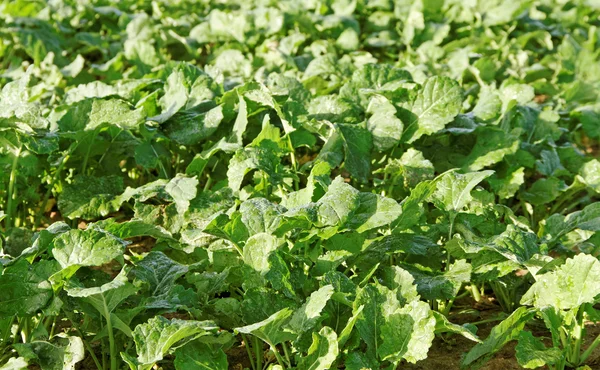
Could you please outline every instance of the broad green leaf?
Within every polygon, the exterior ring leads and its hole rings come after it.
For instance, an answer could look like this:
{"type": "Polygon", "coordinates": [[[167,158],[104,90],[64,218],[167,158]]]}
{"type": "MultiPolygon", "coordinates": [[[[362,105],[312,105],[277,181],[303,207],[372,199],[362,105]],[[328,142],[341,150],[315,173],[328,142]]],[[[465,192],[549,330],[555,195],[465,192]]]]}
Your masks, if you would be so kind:
{"type": "Polygon", "coordinates": [[[461,368],[476,368],[480,366],[493,356],[497,352],[507,343],[518,338],[525,325],[534,316],[534,310],[524,307],[520,307],[507,318],[493,328],[489,336],[483,342],[476,345],[464,356],[461,362],[461,368]]]}
{"type": "Polygon", "coordinates": [[[252,198],[241,204],[240,209],[241,217],[242,221],[246,226],[251,236],[260,233],[273,233],[278,228],[282,221],[285,208],[272,203],[264,198],[252,198]]]}
{"type": "Polygon", "coordinates": [[[457,82],[446,77],[437,76],[427,79],[410,102],[404,103],[401,107],[405,109],[400,115],[405,125],[405,129],[402,138],[406,143],[412,143],[424,135],[429,135],[437,132],[443,129],[447,123],[451,122],[460,111],[462,103],[462,91],[457,82]]]}
{"type": "Polygon", "coordinates": [[[352,315],[349,319],[346,325],[340,334],[338,341],[338,347],[343,348],[350,337],[355,326],[356,322],[361,315],[363,310],[364,306],[360,306],[355,310],[354,310],[352,315]]]}
{"type": "MultiPolygon", "coordinates": [[[[211,321],[203,321],[183,320],[175,319],[169,320],[161,316],[156,316],[145,323],[137,325],[134,330],[133,335],[137,351],[137,370],[150,369],[158,361],[162,360],[163,358],[174,345],[182,346],[182,342],[186,342],[203,336],[210,335],[218,329],[211,321]]],[[[132,367],[132,370],[136,370],[136,367],[132,367]]],[[[120,355],[124,356],[123,351],[120,355]]]]}
{"type": "Polygon", "coordinates": [[[515,194],[525,182],[524,167],[520,167],[513,171],[512,171],[502,178],[499,177],[495,174],[488,178],[488,182],[496,194],[502,199],[508,199],[514,196],[515,194]]]}
{"type": "Polygon", "coordinates": [[[402,212],[395,222],[392,223],[392,227],[399,231],[403,231],[417,224],[424,213],[424,209],[422,203],[432,195],[436,189],[437,185],[436,184],[437,181],[433,180],[434,181],[423,181],[416,185],[411,191],[410,195],[401,202],[402,212]]]}
{"type": "Polygon", "coordinates": [[[264,233],[260,233],[254,235],[248,239],[243,249],[243,258],[245,263],[263,275],[268,274],[270,266],[269,261],[269,255],[277,249],[280,243],[277,238],[269,234],[264,233]]]}
{"type": "Polygon", "coordinates": [[[180,264],[167,257],[163,252],[156,251],[152,251],[138,262],[132,270],[132,274],[138,279],[147,284],[148,288],[152,295],[157,295],[162,294],[169,289],[175,282],[179,278],[188,272],[188,267],[180,264]]]}
{"type": "Polygon", "coordinates": [[[214,370],[226,370],[229,368],[226,354],[220,349],[216,351],[208,345],[197,341],[193,341],[182,347],[178,348],[175,352],[175,359],[174,363],[177,370],[197,369],[214,370]]]}
{"type": "Polygon", "coordinates": [[[483,342],[479,338],[474,331],[478,328],[472,325],[473,331],[465,325],[458,325],[453,323],[449,321],[447,317],[440,313],[436,311],[432,311],[434,318],[435,316],[436,321],[435,334],[446,333],[452,333],[461,335],[466,338],[470,340],[479,343],[483,342]]]}
{"type": "Polygon", "coordinates": [[[337,129],[342,140],[345,155],[344,164],[345,169],[355,178],[361,182],[366,182],[370,173],[370,156],[372,145],[372,140],[371,133],[365,128],[357,124],[338,124],[337,129]]]}
{"type": "Polygon", "coordinates": [[[433,272],[410,266],[402,266],[414,276],[418,292],[423,298],[428,300],[441,299],[451,299],[457,295],[463,283],[470,282],[472,267],[466,260],[457,260],[448,267],[447,271],[441,272],[433,272]]]}
{"type": "Polygon", "coordinates": [[[450,213],[456,213],[461,212],[468,202],[472,201],[471,191],[482,181],[486,178],[492,175],[493,171],[472,172],[464,174],[460,174],[454,171],[448,172],[442,175],[436,182],[436,191],[429,197],[435,206],[440,209],[450,213]]]}
{"type": "Polygon", "coordinates": [[[501,254],[508,259],[517,263],[523,264],[531,259],[536,254],[541,252],[540,246],[538,244],[537,238],[535,234],[518,229],[512,225],[508,225],[506,231],[496,237],[488,244],[488,248],[501,254]]]}
{"type": "Polygon", "coordinates": [[[222,106],[217,106],[205,112],[200,113],[193,111],[184,111],[176,113],[163,124],[163,129],[167,137],[182,145],[195,145],[200,143],[214,133],[224,119],[222,106]]]}
{"type": "Polygon", "coordinates": [[[533,336],[531,332],[527,331],[523,331],[519,334],[518,343],[516,347],[516,357],[519,364],[524,368],[529,369],[533,369],[541,367],[545,365],[552,365],[560,361],[560,360],[563,355],[559,348],[546,348],[546,347],[541,340],[533,336]]]}
{"type": "Polygon", "coordinates": [[[67,336],[66,334],[60,333],[49,342],[45,341],[33,341],[29,343],[23,343],[15,344],[14,346],[20,356],[25,358],[29,362],[34,362],[38,364],[42,370],[75,370],[77,363],[81,362],[84,358],[84,347],[82,339],[76,336],[67,336]]]}
{"type": "Polygon", "coordinates": [[[405,70],[393,67],[387,64],[370,64],[365,65],[353,72],[351,80],[340,89],[340,96],[357,104],[367,103],[369,94],[378,91],[392,91],[396,90],[399,84],[411,80],[411,75],[405,70]]]}
{"type": "Polygon", "coordinates": [[[402,135],[403,125],[402,121],[396,116],[396,108],[385,97],[376,95],[372,97],[367,108],[367,112],[372,114],[367,121],[367,128],[371,133],[373,137],[373,146],[380,151],[384,151],[392,148],[399,143],[402,135]]]}
{"type": "Polygon", "coordinates": [[[427,358],[427,353],[433,341],[436,321],[428,304],[425,302],[414,300],[395,312],[385,318],[385,322],[381,327],[381,334],[382,342],[377,351],[378,355],[384,360],[397,361],[404,359],[412,364],[427,358]]]}
{"type": "Polygon", "coordinates": [[[234,332],[247,334],[251,334],[259,338],[271,346],[274,346],[282,342],[295,338],[295,335],[282,329],[290,320],[290,316],[292,315],[293,311],[288,308],[284,308],[268,317],[267,319],[247,326],[236,328],[234,332]]]}
{"type": "Polygon", "coordinates": [[[158,116],[150,117],[151,120],[161,123],[166,121],[182,109],[188,109],[196,106],[204,101],[212,99],[216,94],[217,89],[212,79],[202,71],[193,65],[186,63],[179,63],[171,72],[166,81],[164,88],[165,93],[159,101],[162,111],[158,116]]]}
{"type": "Polygon", "coordinates": [[[313,328],[314,326],[319,320],[322,311],[334,292],[334,289],[332,285],[325,285],[318,290],[312,293],[305,303],[298,309],[294,313],[288,325],[291,331],[299,335],[313,328]]]}
{"type": "Polygon", "coordinates": [[[0,367],[0,370],[23,370],[28,368],[28,362],[22,357],[12,357],[8,359],[8,360],[5,364],[0,367]]]}
{"type": "Polygon", "coordinates": [[[477,102],[473,110],[473,114],[478,118],[484,121],[489,121],[495,119],[501,113],[502,107],[502,102],[499,95],[498,91],[491,87],[487,86],[483,86],[480,91],[477,102]]]}
{"type": "Polygon", "coordinates": [[[48,305],[54,295],[51,284],[48,280],[49,276],[55,271],[57,266],[50,261],[43,261],[37,262],[31,265],[24,259],[20,259],[15,263],[5,268],[0,276],[0,284],[3,288],[3,292],[0,296],[0,317],[27,316],[33,315],[48,305]]]}
{"type": "Polygon", "coordinates": [[[580,254],[572,258],[567,259],[565,263],[554,271],[536,276],[536,281],[522,298],[521,304],[533,306],[539,309],[550,307],[557,309],[566,310],[578,307],[585,303],[594,303],[596,296],[600,294],[600,286],[598,282],[600,278],[600,263],[596,257],[584,254],[580,254]]]}
{"type": "Polygon", "coordinates": [[[78,135],[80,131],[93,131],[99,128],[103,125],[114,125],[123,130],[131,130],[136,128],[144,122],[145,116],[143,110],[131,110],[131,107],[125,101],[114,99],[109,100],[97,99],[86,99],[70,106],[66,114],[59,120],[58,124],[60,131],[78,135]]]}
{"type": "Polygon", "coordinates": [[[229,181],[229,187],[236,192],[239,191],[246,174],[253,170],[261,170],[268,178],[270,183],[274,185],[278,184],[282,178],[282,167],[279,159],[273,149],[269,147],[251,147],[238,150],[230,161],[227,173],[227,177],[229,181]]]}
{"type": "Polygon", "coordinates": [[[382,283],[391,290],[396,291],[396,297],[402,305],[406,304],[420,298],[412,275],[407,271],[397,266],[390,266],[392,267],[385,268],[383,272],[382,283]]]}
{"type": "Polygon", "coordinates": [[[87,220],[106,216],[111,213],[116,211],[120,208],[121,202],[119,195],[123,192],[123,178],[116,176],[96,177],[80,175],[75,177],[73,183],[65,185],[62,192],[58,198],[58,206],[63,216],[72,219],[78,218],[89,219],[87,220]]]}
{"type": "Polygon", "coordinates": [[[394,221],[402,213],[402,208],[395,200],[371,193],[363,192],[359,194],[359,204],[348,223],[348,227],[354,229],[358,232],[361,233],[371,229],[387,225],[394,221]]]}
{"type": "Polygon", "coordinates": [[[115,237],[98,228],[91,227],[85,230],[81,230],[77,229],[68,231],[55,238],[52,254],[64,270],[70,267],[93,266],[100,266],[109,262],[123,254],[126,243],[122,240],[115,237]]]}
{"type": "Polygon", "coordinates": [[[179,175],[171,180],[165,185],[165,190],[173,199],[177,207],[178,213],[182,214],[186,212],[189,206],[191,200],[195,198],[197,193],[198,180],[194,177],[190,178],[179,175]]]}
{"type": "Polygon", "coordinates": [[[296,302],[284,296],[284,295],[264,287],[248,289],[244,295],[244,299],[241,304],[241,309],[244,321],[247,323],[252,323],[264,320],[275,313],[285,308],[296,308],[297,306],[296,302]]]}
{"type": "Polygon", "coordinates": [[[170,240],[173,239],[171,233],[160,226],[147,223],[139,219],[131,219],[125,222],[118,222],[113,218],[94,223],[104,230],[120,239],[126,239],[147,236],[157,239],[166,239],[170,240]]]}
{"type": "Polygon", "coordinates": [[[386,166],[383,172],[393,176],[392,185],[397,183],[395,179],[397,177],[401,178],[404,186],[408,189],[414,189],[417,185],[423,181],[433,179],[434,175],[434,167],[432,163],[424,157],[421,152],[410,147],[399,159],[392,159],[386,166]]]}
{"type": "Polygon", "coordinates": [[[307,356],[303,357],[298,364],[298,370],[326,370],[331,368],[331,366],[336,359],[339,353],[338,344],[338,337],[334,330],[326,326],[317,333],[312,333],[313,341],[308,351],[307,356]]]}
{"type": "Polygon", "coordinates": [[[145,289],[149,294],[144,300],[144,305],[148,308],[176,308],[180,305],[184,304],[187,296],[194,298],[191,291],[187,291],[175,281],[188,272],[188,267],[180,264],[174,261],[161,252],[153,251],[148,254],[139,262],[136,265],[132,272],[136,279],[145,284],[145,289]]]}
{"type": "Polygon", "coordinates": [[[350,185],[345,183],[342,177],[336,177],[329,187],[326,194],[316,203],[317,219],[315,226],[319,227],[334,226],[342,227],[348,222],[360,203],[360,199],[359,192],[350,185]]]}
{"type": "Polygon", "coordinates": [[[500,162],[508,155],[515,154],[519,147],[518,135],[514,133],[507,134],[503,129],[486,127],[475,131],[477,135],[477,141],[471,152],[466,158],[466,162],[462,167],[467,171],[478,171],[485,168],[500,162]]]}
{"type": "Polygon", "coordinates": [[[522,199],[536,206],[547,204],[555,200],[559,195],[564,185],[560,180],[555,177],[551,177],[549,178],[543,178],[536,181],[525,191],[521,195],[522,199]]]}
{"type": "Polygon", "coordinates": [[[580,174],[583,179],[584,183],[586,184],[596,192],[600,194],[600,163],[597,159],[593,159],[583,165],[580,171],[580,174]]]}

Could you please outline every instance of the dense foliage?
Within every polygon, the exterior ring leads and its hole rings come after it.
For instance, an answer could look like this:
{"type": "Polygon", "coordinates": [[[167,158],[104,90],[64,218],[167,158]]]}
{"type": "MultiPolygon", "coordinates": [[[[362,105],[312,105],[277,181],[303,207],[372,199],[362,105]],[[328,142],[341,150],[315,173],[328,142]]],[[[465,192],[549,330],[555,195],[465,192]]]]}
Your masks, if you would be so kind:
{"type": "Polygon", "coordinates": [[[122,0],[4,0],[0,6],[0,248],[0,369],[153,369],[224,369],[240,363],[251,369],[391,369],[424,360],[433,343],[462,335],[470,340],[461,361],[462,368],[480,368],[509,342],[516,341],[516,360],[521,367],[561,369],[586,365],[600,340],[584,341],[586,328],[600,320],[600,261],[600,163],[598,156],[600,133],[600,4],[592,0],[306,0],[122,0]],[[456,321],[456,306],[483,302],[496,302],[503,312],[491,320],[456,321]],[[495,322],[489,335],[478,335],[479,324],[495,322]]]}

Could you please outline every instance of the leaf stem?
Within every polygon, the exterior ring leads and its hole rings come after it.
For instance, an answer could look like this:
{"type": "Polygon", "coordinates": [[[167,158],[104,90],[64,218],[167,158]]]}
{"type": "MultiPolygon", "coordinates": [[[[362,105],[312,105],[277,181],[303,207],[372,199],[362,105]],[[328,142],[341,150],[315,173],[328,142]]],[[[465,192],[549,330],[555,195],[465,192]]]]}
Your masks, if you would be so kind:
{"type": "Polygon", "coordinates": [[[7,230],[13,226],[14,220],[13,202],[16,197],[16,186],[17,168],[20,155],[22,147],[18,147],[20,148],[17,150],[13,159],[9,180],[8,195],[7,203],[6,228],[7,230]]]}
{"type": "Polygon", "coordinates": [[[257,370],[255,363],[255,359],[253,358],[247,336],[245,334],[241,333],[241,334],[247,354],[251,364],[252,370],[257,370]]]}
{"type": "Polygon", "coordinates": [[[36,222],[35,225],[36,227],[40,224],[41,218],[44,214],[47,203],[48,203],[51,192],[59,178],[60,174],[70,157],[71,151],[70,149],[69,152],[65,156],[57,168],[55,173],[48,187],[44,196],[42,204],[40,208],[40,217],[36,218],[36,222]]]}
{"type": "Polygon", "coordinates": [[[111,363],[110,368],[112,370],[117,370],[117,355],[113,329],[111,321],[110,312],[108,309],[104,296],[102,296],[103,306],[104,313],[107,325],[108,336],[109,340],[110,355],[110,359],[111,363]]]}
{"type": "Polygon", "coordinates": [[[298,169],[296,156],[295,153],[295,149],[293,146],[290,135],[288,134],[287,133],[287,138],[288,144],[290,151],[290,158],[295,177],[294,178],[293,180],[294,184],[294,188],[297,192],[299,189],[299,182],[297,176],[298,169]]]}
{"type": "Polygon", "coordinates": [[[86,175],[85,174],[87,167],[88,160],[90,155],[93,144],[98,133],[97,131],[94,131],[93,135],[90,142],[88,146],[88,149],[84,158],[84,159],[81,170],[81,174],[84,175],[86,175]]]}
{"type": "Polygon", "coordinates": [[[284,359],[281,356],[276,347],[270,343],[268,343],[276,358],[279,364],[283,369],[287,369],[284,359]]]}
{"type": "Polygon", "coordinates": [[[287,345],[284,341],[282,344],[282,347],[284,351],[285,359],[286,357],[288,367],[292,367],[289,350],[287,345]]]}
{"type": "Polygon", "coordinates": [[[256,362],[257,370],[261,370],[262,368],[263,353],[262,352],[262,344],[258,338],[254,337],[253,338],[253,342],[254,340],[253,346],[256,358],[256,362]]]}

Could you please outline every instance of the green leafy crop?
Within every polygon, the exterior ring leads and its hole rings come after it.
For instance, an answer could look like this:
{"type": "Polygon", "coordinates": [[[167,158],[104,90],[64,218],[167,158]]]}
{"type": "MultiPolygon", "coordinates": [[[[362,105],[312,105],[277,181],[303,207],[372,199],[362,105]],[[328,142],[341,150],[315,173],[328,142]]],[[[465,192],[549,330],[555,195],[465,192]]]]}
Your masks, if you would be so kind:
{"type": "Polygon", "coordinates": [[[505,367],[564,369],[593,366],[600,340],[591,328],[600,322],[600,8],[598,1],[557,0],[385,0],[263,1],[165,0],[0,0],[0,369],[246,369],[250,370],[403,369],[424,368],[479,369],[502,352],[505,367]]]}

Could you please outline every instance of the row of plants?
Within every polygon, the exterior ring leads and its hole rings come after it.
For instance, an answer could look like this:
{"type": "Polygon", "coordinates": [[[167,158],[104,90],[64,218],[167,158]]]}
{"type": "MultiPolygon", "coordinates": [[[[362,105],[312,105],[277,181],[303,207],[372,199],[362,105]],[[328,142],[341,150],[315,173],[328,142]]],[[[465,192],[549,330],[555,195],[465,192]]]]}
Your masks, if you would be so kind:
{"type": "Polygon", "coordinates": [[[226,369],[239,363],[250,369],[393,369],[426,360],[430,346],[461,336],[471,341],[460,361],[462,369],[479,369],[507,344],[516,340],[515,360],[522,368],[583,368],[595,357],[600,338],[588,338],[585,329],[599,321],[600,263],[597,258],[600,246],[600,118],[599,7],[592,1],[326,0],[322,1],[96,0],[16,1],[0,2],[0,268],[0,369],[178,369],[226,369]],[[499,314],[490,319],[460,320],[465,304],[495,301],[499,314]],[[478,327],[494,324],[488,336],[478,335],[478,327]]]}

